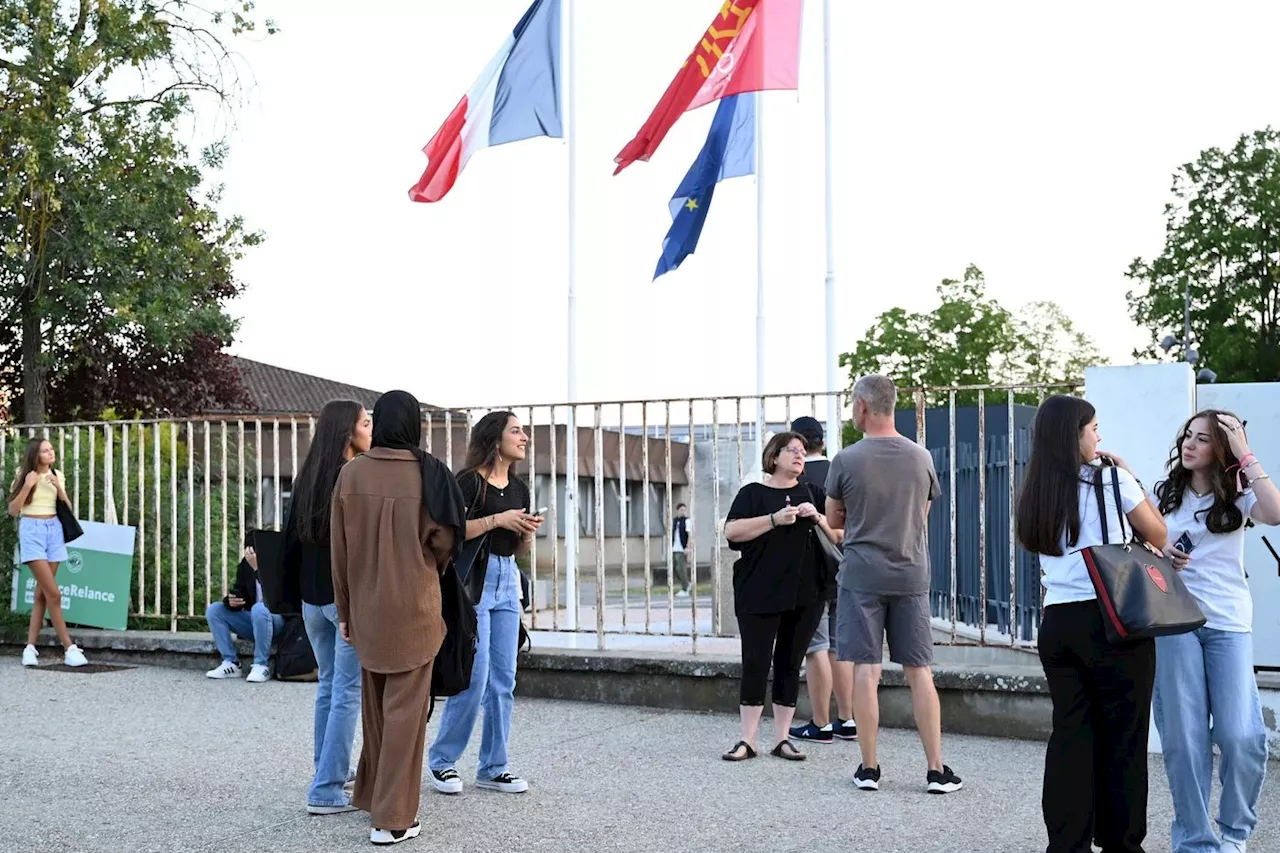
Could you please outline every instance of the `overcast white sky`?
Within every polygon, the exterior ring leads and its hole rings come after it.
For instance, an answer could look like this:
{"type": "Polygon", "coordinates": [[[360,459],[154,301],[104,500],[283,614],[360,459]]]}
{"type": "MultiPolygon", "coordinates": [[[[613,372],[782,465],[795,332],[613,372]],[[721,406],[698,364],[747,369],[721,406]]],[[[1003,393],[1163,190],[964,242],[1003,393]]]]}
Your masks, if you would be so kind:
{"type": "MultiPolygon", "coordinates": [[[[975,263],[985,271],[994,296],[1012,307],[1033,299],[1056,299],[1119,362],[1145,337],[1126,317],[1124,269],[1135,256],[1158,252],[1172,171],[1202,150],[1280,120],[1273,34],[1280,30],[1280,4],[1272,2],[1078,2],[1070,5],[976,0],[904,4],[833,0],[838,318],[841,349],[850,349],[879,312],[894,305],[928,308],[938,282],[975,263]]],[[[405,194],[426,165],[421,149],[518,20],[530,0],[258,0],[259,11],[276,19],[284,32],[244,47],[257,84],[232,133],[225,206],[269,238],[238,266],[248,291],[231,309],[243,322],[234,350],[239,355],[381,390],[400,386],[437,405],[477,405],[565,400],[566,150],[560,140],[537,139],[481,151],[439,205],[412,205],[405,194]]],[[[649,282],[669,220],[667,202],[704,141],[714,106],[683,116],[652,160],[611,178],[613,156],[639,127],[712,17],[721,0],[578,1],[579,303],[579,396],[586,401],[752,393],[754,387],[755,179],[733,179],[720,186],[696,255],[653,285],[649,282]]],[[[800,91],[767,96],[766,160],[767,392],[808,392],[823,388],[822,3],[806,2],[800,91]]]]}

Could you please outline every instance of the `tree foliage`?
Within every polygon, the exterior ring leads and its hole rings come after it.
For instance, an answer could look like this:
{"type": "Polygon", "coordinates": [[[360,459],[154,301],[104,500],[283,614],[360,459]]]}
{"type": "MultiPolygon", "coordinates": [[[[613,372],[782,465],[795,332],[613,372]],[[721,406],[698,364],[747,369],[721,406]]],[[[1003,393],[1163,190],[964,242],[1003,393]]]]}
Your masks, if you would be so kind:
{"type": "MultiPolygon", "coordinates": [[[[1172,202],[1165,207],[1166,237],[1163,252],[1152,260],[1135,259],[1127,275],[1137,286],[1127,297],[1132,320],[1151,331],[1152,344],[1135,356],[1163,357],[1157,342],[1167,334],[1184,336],[1184,299],[1189,299],[1191,337],[1200,354],[1199,365],[1216,371],[1220,381],[1240,382],[1280,380],[1280,133],[1268,128],[1242,136],[1229,151],[1213,148],[1201,152],[1195,161],[1184,165],[1173,175],[1172,202]]],[[[1182,347],[1174,347],[1167,358],[1182,358],[1182,347]]]]}
{"type": "MultiPolygon", "coordinates": [[[[849,369],[851,381],[871,373],[889,374],[900,388],[910,389],[997,385],[1065,385],[1081,382],[1085,366],[1100,363],[1100,354],[1088,336],[1076,329],[1061,307],[1051,301],[1032,302],[1013,312],[987,296],[985,277],[978,267],[970,265],[961,279],[945,279],[938,288],[939,306],[928,312],[910,312],[898,306],[881,314],[852,351],[841,355],[840,364],[849,369]]],[[[976,405],[977,393],[961,392],[956,398],[961,405],[976,405]]],[[[944,405],[949,395],[937,392],[926,396],[928,405],[944,405]]],[[[914,408],[915,400],[903,394],[899,405],[914,408]]],[[[1020,395],[1033,402],[1039,399],[1038,391],[1020,395]]]]}
{"type": "Polygon", "coordinates": [[[218,168],[226,150],[217,144],[195,158],[179,140],[179,125],[194,114],[193,96],[208,95],[221,109],[238,97],[238,65],[222,39],[255,29],[250,2],[208,7],[179,0],[0,0],[0,155],[6,164],[0,183],[0,386],[25,421],[39,423],[51,411],[61,416],[94,417],[109,407],[152,414],[180,414],[215,403],[243,403],[243,388],[222,351],[236,328],[223,305],[241,290],[231,264],[261,239],[237,217],[224,219],[217,213],[218,188],[204,193],[204,170],[218,168]]]}

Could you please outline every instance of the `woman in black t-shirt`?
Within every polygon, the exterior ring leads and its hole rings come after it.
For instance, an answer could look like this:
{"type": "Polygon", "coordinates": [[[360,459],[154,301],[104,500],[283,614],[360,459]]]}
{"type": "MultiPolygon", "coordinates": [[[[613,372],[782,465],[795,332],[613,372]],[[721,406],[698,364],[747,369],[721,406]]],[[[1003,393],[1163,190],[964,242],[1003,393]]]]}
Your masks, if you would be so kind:
{"type": "Polygon", "coordinates": [[[841,541],[814,504],[812,491],[798,479],[804,470],[806,447],[803,436],[787,431],[770,439],[763,453],[764,482],[746,484],[732,502],[724,532],[731,548],[742,552],[733,570],[735,609],[740,628],[743,670],[740,691],[741,738],[722,758],[735,761],[756,757],[755,744],[762,713],[771,660],[774,673],[772,692],[775,744],[771,754],[789,760],[805,759],[788,738],[799,690],[799,670],[809,643],[822,616],[827,595],[818,535],[825,535],[834,543],[841,541]]]}
{"type": "Polygon", "coordinates": [[[528,783],[508,772],[507,746],[511,722],[519,639],[521,586],[516,557],[526,554],[543,519],[530,504],[530,489],[513,473],[513,464],[526,458],[528,438],[519,420],[509,411],[486,414],[473,428],[465,468],[456,476],[467,506],[466,540],[487,537],[464,582],[477,603],[477,646],[468,690],[448,699],[438,733],[431,746],[428,764],[435,788],[442,793],[455,794],[462,791],[462,781],[454,767],[468,743],[480,709],[484,707],[484,720],[476,779],[477,787],[509,793],[526,792],[528,783]]]}

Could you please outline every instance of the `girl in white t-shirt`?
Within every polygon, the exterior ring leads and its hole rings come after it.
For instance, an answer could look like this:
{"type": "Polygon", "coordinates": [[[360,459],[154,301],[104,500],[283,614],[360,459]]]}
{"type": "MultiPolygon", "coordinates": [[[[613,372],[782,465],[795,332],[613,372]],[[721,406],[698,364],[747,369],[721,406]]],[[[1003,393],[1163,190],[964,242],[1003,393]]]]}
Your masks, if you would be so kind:
{"type": "Polygon", "coordinates": [[[1280,493],[1248,446],[1242,423],[1232,414],[1209,409],[1190,419],[1180,433],[1168,466],[1168,477],[1152,490],[1169,530],[1168,554],[1205,615],[1207,624],[1197,631],[1158,639],[1154,714],[1161,741],[1175,812],[1171,833],[1174,853],[1196,853],[1203,850],[1242,851],[1258,820],[1257,807],[1265,775],[1268,753],[1260,701],[1253,670],[1252,601],[1243,564],[1246,522],[1280,525],[1280,493]],[[1222,835],[1219,843],[1210,814],[1214,744],[1219,748],[1222,791],[1217,821],[1222,835]]]}
{"type": "Polygon", "coordinates": [[[1032,452],[1016,508],[1017,535],[1022,545],[1039,556],[1045,593],[1045,607],[1038,635],[1038,646],[1053,705],[1053,727],[1046,754],[1042,807],[1049,841],[1048,853],[1088,851],[1094,841],[1105,850],[1141,853],[1146,830],[1149,709],[1156,664],[1154,643],[1150,639],[1115,646],[1108,642],[1099,607],[1080,549],[1102,543],[1101,514],[1106,512],[1110,531],[1120,530],[1119,512],[1124,512],[1133,528],[1157,548],[1165,546],[1165,525],[1124,461],[1113,454],[1099,452],[1098,420],[1093,406],[1083,399],[1055,395],[1041,404],[1034,423],[1032,452]],[[1115,505],[1112,488],[1105,488],[1101,507],[1093,485],[1096,476],[1112,477],[1098,463],[1110,463],[1119,479],[1121,507],[1115,505]]]}

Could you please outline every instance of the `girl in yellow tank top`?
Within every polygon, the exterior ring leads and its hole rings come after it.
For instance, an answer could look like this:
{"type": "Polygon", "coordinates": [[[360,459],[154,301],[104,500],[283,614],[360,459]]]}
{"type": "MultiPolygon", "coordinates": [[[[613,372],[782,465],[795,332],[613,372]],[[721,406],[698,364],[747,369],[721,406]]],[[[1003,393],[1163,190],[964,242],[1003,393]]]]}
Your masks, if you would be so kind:
{"type": "Polygon", "coordinates": [[[56,582],[56,573],[60,564],[67,559],[67,551],[60,523],[56,516],[58,500],[70,504],[61,475],[53,469],[56,458],[51,443],[43,438],[33,438],[28,442],[22,461],[9,493],[8,511],[11,517],[19,517],[19,538],[21,559],[29,568],[36,583],[28,634],[28,643],[23,653],[23,666],[38,666],[36,644],[46,611],[65,650],[64,661],[68,666],[83,666],[88,662],[81,650],[71,641],[61,606],[62,594],[56,582]]]}

